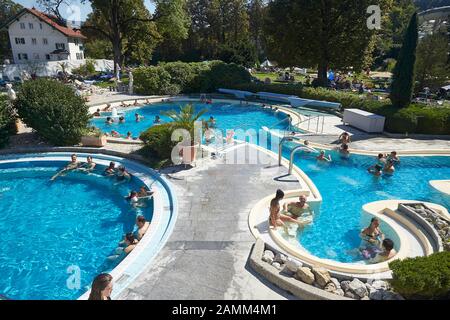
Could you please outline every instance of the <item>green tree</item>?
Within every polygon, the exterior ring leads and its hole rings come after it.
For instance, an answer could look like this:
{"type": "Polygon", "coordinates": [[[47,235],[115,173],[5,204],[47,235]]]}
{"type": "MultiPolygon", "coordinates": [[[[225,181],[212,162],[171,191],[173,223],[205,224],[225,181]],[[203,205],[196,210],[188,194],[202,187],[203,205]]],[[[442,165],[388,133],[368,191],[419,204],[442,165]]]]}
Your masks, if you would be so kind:
{"type": "Polygon", "coordinates": [[[367,66],[367,59],[370,55],[371,43],[375,32],[367,27],[368,16],[365,12],[370,5],[384,5],[384,0],[331,0],[327,1],[309,0],[275,0],[269,3],[265,28],[268,45],[269,56],[283,66],[289,66],[318,67],[318,81],[320,85],[327,85],[327,72],[330,68],[343,69],[351,67],[358,72],[367,66]]]}
{"type": "Polygon", "coordinates": [[[6,95],[0,95],[0,148],[2,148],[8,144],[10,136],[16,133],[16,129],[15,122],[16,118],[11,104],[8,99],[6,95]]]}
{"type": "MultiPolygon", "coordinates": [[[[1,20],[0,26],[7,21],[21,10],[24,8],[20,5],[10,0],[0,0],[0,22],[1,20]]],[[[4,59],[11,59],[12,55],[8,33],[7,28],[2,28],[4,29],[0,29],[0,60],[2,63],[4,59]]]]}
{"type": "Polygon", "coordinates": [[[85,56],[92,59],[113,59],[113,55],[111,42],[107,40],[104,40],[93,37],[91,37],[84,43],[85,51],[85,56]]]}
{"type": "Polygon", "coordinates": [[[259,61],[266,57],[265,44],[264,26],[265,12],[266,7],[263,0],[250,0],[248,6],[249,26],[249,30],[250,38],[255,46],[259,61]]]}
{"type": "Polygon", "coordinates": [[[431,90],[435,90],[444,85],[450,75],[449,55],[450,49],[447,36],[445,34],[438,33],[427,36],[420,41],[417,48],[416,75],[417,84],[414,90],[419,91],[428,86],[431,90]]]}
{"type": "Polygon", "coordinates": [[[417,13],[414,13],[412,17],[405,33],[402,48],[401,48],[397,62],[393,72],[393,82],[392,82],[390,98],[395,107],[402,108],[406,107],[410,104],[412,97],[414,86],[415,73],[416,53],[418,38],[418,26],[417,13]]]}
{"type": "Polygon", "coordinates": [[[125,61],[129,63],[146,63],[151,57],[152,51],[160,39],[153,17],[145,6],[143,0],[90,0],[92,11],[82,28],[84,32],[103,40],[107,40],[111,43],[113,54],[115,72],[118,63],[121,67],[125,61]]]}

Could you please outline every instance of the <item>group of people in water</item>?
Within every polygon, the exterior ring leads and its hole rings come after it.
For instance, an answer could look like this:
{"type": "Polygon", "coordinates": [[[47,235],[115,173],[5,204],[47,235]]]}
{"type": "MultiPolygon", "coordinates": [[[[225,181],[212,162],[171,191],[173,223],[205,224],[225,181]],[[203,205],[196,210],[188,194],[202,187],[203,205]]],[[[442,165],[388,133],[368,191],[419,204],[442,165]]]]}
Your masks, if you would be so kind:
{"type": "Polygon", "coordinates": [[[377,156],[376,163],[372,166],[368,168],[368,172],[377,177],[379,177],[383,175],[383,174],[388,175],[393,175],[395,171],[395,165],[399,164],[400,160],[398,156],[396,151],[393,151],[389,154],[383,154],[381,153],[377,156]]]}
{"type": "MultiPolygon", "coordinates": [[[[274,198],[270,201],[270,212],[269,221],[270,227],[275,228],[282,227],[288,235],[288,224],[295,224],[302,227],[312,222],[314,213],[307,202],[307,198],[304,194],[299,196],[298,201],[286,202],[281,206],[280,202],[283,200],[285,195],[283,191],[278,189],[274,198]]],[[[369,226],[361,231],[360,236],[362,241],[360,247],[356,250],[362,258],[370,263],[377,263],[389,260],[395,256],[397,252],[394,248],[394,241],[386,237],[380,228],[380,222],[378,218],[373,218],[369,226]]]]}

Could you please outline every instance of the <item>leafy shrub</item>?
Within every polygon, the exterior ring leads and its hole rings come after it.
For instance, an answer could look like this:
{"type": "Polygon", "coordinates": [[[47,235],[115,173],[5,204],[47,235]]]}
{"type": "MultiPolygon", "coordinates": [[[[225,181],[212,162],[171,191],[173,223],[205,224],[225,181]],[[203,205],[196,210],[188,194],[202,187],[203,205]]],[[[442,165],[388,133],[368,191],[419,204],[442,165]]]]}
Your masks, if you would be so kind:
{"type": "Polygon", "coordinates": [[[136,69],[133,73],[134,77],[134,84],[136,92],[140,94],[159,95],[172,95],[180,93],[180,87],[177,85],[171,82],[171,75],[163,68],[156,66],[151,66],[149,67],[140,67],[136,69]]]}
{"type": "Polygon", "coordinates": [[[16,134],[15,117],[13,111],[10,105],[6,96],[0,95],[0,148],[2,148],[8,144],[10,135],[16,134]]]}
{"type": "Polygon", "coordinates": [[[73,145],[79,143],[83,132],[88,126],[90,117],[88,111],[88,107],[82,97],[78,96],[72,88],[54,80],[44,79],[39,79],[25,82],[19,92],[15,105],[21,119],[30,127],[37,131],[37,133],[47,141],[56,145],[73,145]]]}
{"type": "Polygon", "coordinates": [[[402,260],[397,260],[390,263],[389,266],[393,272],[393,278],[391,283],[395,291],[407,298],[414,299],[446,299],[450,298],[450,252],[439,252],[426,257],[409,258],[402,260]]]}
{"type": "Polygon", "coordinates": [[[144,142],[147,148],[161,159],[170,159],[172,150],[176,145],[178,143],[171,140],[173,130],[173,126],[169,123],[165,123],[160,125],[154,126],[148,129],[140,135],[140,139],[144,142]]]}
{"type": "Polygon", "coordinates": [[[77,68],[72,69],[72,74],[83,76],[90,76],[95,74],[96,72],[95,68],[95,64],[93,60],[86,60],[85,64],[81,65],[77,68]]]}

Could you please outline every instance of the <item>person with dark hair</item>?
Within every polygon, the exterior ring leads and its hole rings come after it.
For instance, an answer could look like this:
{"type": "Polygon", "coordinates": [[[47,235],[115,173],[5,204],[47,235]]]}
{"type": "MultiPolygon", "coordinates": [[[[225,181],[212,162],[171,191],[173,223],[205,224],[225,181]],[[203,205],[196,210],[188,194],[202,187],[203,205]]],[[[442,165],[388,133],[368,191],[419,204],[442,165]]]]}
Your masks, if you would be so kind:
{"type": "Polygon", "coordinates": [[[119,182],[123,182],[130,181],[131,179],[131,175],[126,169],[124,166],[120,166],[118,169],[117,174],[116,172],[117,179],[119,182]]]}
{"type": "Polygon", "coordinates": [[[88,156],[87,158],[87,162],[82,165],[79,170],[86,173],[92,172],[95,168],[96,167],[96,163],[93,161],[93,157],[92,156],[88,156]]]}
{"type": "Polygon", "coordinates": [[[382,174],[383,167],[382,167],[378,164],[377,164],[373,166],[369,168],[368,167],[368,172],[372,174],[377,177],[380,177],[382,174]]]}
{"type": "Polygon", "coordinates": [[[104,175],[111,176],[115,175],[116,173],[115,162],[110,162],[110,163],[109,167],[106,168],[104,172],[104,175]]]}
{"type": "Polygon", "coordinates": [[[375,218],[372,218],[369,226],[361,231],[360,237],[369,245],[373,245],[380,246],[380,245],[384,238],[384,235],[380,228],[380,223],[379,219],[374,217],[375,218]]]}
{"type": "Polygon", "coordinates": [[[287,233],[287,227],[285,223],[286,222],[297,223],[295,224],[303,225],[301,222],[289,216],[282,214],[281,213],[281,209],[280,202],[284,197],[284,193],[282,190],[278,189],[276,192],[276,194],[275,198],[271,200],[270,207],[270,226],[275,228],[280,226],[284,228],[287,233]]]}
{"type": "Polygon", "coordinates": [[[140,241],[143,237],[147,231],[150,226],[150,222],[147,221],[144,216],[140,215],[136,218],[136,224],[138,228],[136,232],[136,239],[140,241]]]}
{"type": "Polygon", "coordinates": [[[393,175],[395,171],[394,162],[393,160],[389,159],[386,163],[383,169],[384,172],[389,175],[393,175]]]}
{"type": "Polygon", "coordinates": [[[106,124],[110,125],[114,123],[114,119],[110,117],[107,117],[106,120],[106,124]]]}
{"type": "Polygon", "coordinates": [[[395,249],[394,248],[395,244],[394,243],[391,239],[388,238],[383,241],[382,246],[382,252],[378,253],[375,257],[371,262],[374,263],[378,263],[387,261],[393,258],[397,253],[395,249]]]}
{"type": "Polygon", "coordinates": [[[98,110],[92,115],[95,117],[100,117],[101,115],[101,110],[100,109],[96,109],[98,110]]]}
{"type": "Polygon", "coordinates": [[[80,164],[77,159],[77,155],[76,154],[72,154],[71,157],[71,161],[61,170],[53,176],[50,180],[53,181],[60,176],[64,175],[69,172],[78,169],[80,166],[80,164]]]}
{"type": "Polygon", "coordinates": [[[349,148],[348,144],[342,144],[342,145],[339,150],[340,154],[345,157],[348,157],[350,154],[349,148]]]}
{"type": "Polygon", "coordinates": [[[133,249],[134,250],[138,243],[138,241],[135,237],[133,233],[127,233],[125,236],[124,240],[125,244],[125,247],[123,251],[126,255],[130,253],[133,249]]]}
{"type": "Polygon", "coordinates": [[[119,119],[119,124],[121,124],[125,123],[125,117],[124,116],[120,116],[119,119]]]}
{"type": "Polygon", "coordinates": [[[113,278],[110,274],[104,273],[95,277],[93,281],[92,286],[88,300],[111,300],[111,295],[113,287],[113,278]]]}

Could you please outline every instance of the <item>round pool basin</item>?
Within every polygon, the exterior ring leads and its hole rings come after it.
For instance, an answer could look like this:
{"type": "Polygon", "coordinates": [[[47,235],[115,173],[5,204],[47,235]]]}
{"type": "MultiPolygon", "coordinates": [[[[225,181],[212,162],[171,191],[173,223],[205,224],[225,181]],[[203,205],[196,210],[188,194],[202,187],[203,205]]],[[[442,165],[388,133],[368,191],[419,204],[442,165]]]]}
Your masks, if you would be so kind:
{"type": "MultiPolygon", "coordinates": [[[[96,274],[103,272],[109,272],[117,279],[125,277],[127,281],[118,281],[114,294],[118,294],[123,286],[139,273],[144,265],[148,263],[161,247],[171,232],[176,216],[175,200],[167,182],[154,171],[134,162],[122,158],[102,155],[93,155],[97,168],[92,174],[72,172],[51,182],[50,178],[70,160],[70,153],[50,153],[44,154],[9,155],[0,158],[0,239],[5,245],[0,253],[0,294],[11,299],[76,299],[87,290],[96,274]],[[108,259],[115,251],[124,234],[134,230],[135,219],[137,215],[143,215],[152,222],[149,230],[136,249],[126,257],[113,260],[108,259]],[[143,185],[149,186],[156,191],[154,198],[148,201],[143,208],[134,209],[124,198],[131,190],[137,190],[143,185]],[[129,183],[117,184],[116,180],[102,175],[103,170],[112,160],[118,165],[124,165],[132,174],[132,179],[129,183]],[[145,255],[141,255],[141,247],[145,247],[145,255]]],[[[78,153],[78,161],[86,161],[87,154],[78,153]]]]}

